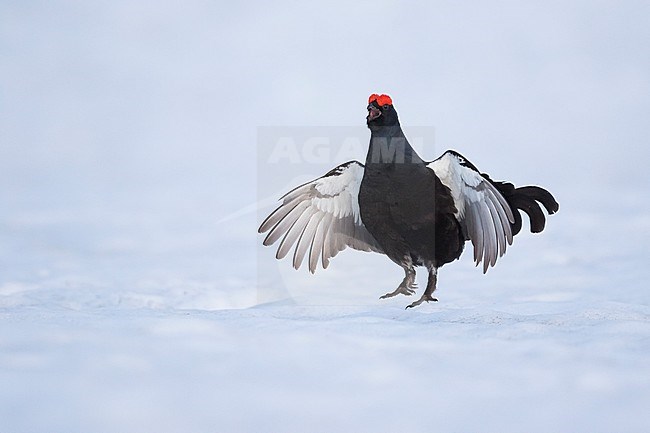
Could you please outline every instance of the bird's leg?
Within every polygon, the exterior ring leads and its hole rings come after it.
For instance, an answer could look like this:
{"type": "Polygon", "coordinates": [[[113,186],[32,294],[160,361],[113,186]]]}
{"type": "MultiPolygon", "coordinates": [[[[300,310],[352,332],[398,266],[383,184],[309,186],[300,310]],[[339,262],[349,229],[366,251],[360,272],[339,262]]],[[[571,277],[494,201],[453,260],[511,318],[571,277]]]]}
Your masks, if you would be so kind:
{"type": "Polygon", "coordinates": [[[405,276],[403,280],[396,290],[392,292],[386,294],[380,297],[380,299],[384,299],[396,296],[396,295],[401,294],[409,296],[415,293],[415,289],[417,288],[417,284],[415,279],[416,275],[415,267],[414,269],[412,262],[409,256],[405,261],[407,262],[401,265],[405,272],[405,276]]]}
{"type": "Polygon", "coordinates": [[[407,306],[406,309],[415,307],[419,305],[425,301],[427,302],[432,301],[437,302],[438,300],[431,296],[436,289],[437,277],[437,268],[431,264],[426,267],[429,269],[429,275],[426,289],[422,295],[421,298],[407,306]]]}

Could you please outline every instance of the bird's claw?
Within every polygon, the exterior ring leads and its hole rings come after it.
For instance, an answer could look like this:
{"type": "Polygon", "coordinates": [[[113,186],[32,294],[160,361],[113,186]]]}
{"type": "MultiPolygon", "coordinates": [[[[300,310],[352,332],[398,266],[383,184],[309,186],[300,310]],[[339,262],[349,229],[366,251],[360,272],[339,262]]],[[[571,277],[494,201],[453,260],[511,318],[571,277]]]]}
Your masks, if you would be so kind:
{"type": "Polygon", "coordinates": [[[418,300],[406,306],[405,309],[407,309],[415,307],[419,305],[424,301],[428,302],[432,301],[434,302],[438,302],[438,299],[425,294],[418,300]]]}
{"type": "Polygon", "coordinates": [[[384,295],[380,296],[380,299],[385,299],[396,296],[396,295],[401,294],[408,296],[410,296],[414,294],[417,287],[417,284],[413,284],[409,287],[400,285],[395,291],[388,293],[384,295]]]}

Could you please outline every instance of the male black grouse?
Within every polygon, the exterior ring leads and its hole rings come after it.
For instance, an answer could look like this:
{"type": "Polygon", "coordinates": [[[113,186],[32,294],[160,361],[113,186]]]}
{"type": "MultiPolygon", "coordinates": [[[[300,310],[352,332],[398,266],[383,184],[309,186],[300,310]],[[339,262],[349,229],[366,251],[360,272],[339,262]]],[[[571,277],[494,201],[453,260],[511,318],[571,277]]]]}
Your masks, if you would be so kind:
{"type": "Polygon", "coordinates": [[[396,111],[389,96],[373,94],[369,97],[367,122],[371,137],[365,165],[357,161],[350,161],[340,165],[321,177],[296,188],[282,197],[282,204],[266,218],[259,228],[260,233],[270,231],[263,243],[268,246],[282,238],[276,256],[280,260],[293,248],[293,265],[297,270],[307,255],[311,273],[316,269],[320,257],[323,268],[327,268],[330,259],[348,246],[358,250],[383,253],[405,270],[405,277],[396,290],[380,297],[387,298],[398,294],[411,295],[416,291],[415,266],[425,266],[429,273],[427,286],[421,298],[406,307],[414,307],[425,301],[437,301],[432,295],[436,288],[437,268],[460,257],[466,240],[472,241],[476,266],[482,261],[484,274],[503,255],[522,225],[520,209],[529,216],[531,233],[541,232],[545,225],[545,217],[538,202],[552,215],[560,207],[548,190],[535,186],[515,187],[510,183],[493,181],[457,152],[449,150],[433,162],[424,162],[410,145],[401,128],[396,111]]]}

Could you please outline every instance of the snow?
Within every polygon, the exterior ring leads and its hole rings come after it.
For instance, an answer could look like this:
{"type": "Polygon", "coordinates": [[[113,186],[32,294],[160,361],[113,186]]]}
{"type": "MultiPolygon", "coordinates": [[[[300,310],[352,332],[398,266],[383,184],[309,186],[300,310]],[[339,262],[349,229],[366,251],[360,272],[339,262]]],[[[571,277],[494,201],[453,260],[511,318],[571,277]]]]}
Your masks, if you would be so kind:
{"type": "Polygon", "coordinates": [[[246,5],[198,2],[151,4],[118,0],[113,2],[0,3],[0,47],[2,51],[0,119],[0,432],[364,432],[459,432],[649,432],[650,378],[650,260],[649,89],[647,6],[625,1],[614,10],[590,2],[475,5],[471,12],[452,2],[410,7],[391,3],[319,5],[246,5]],[[453,147],[494,178],[542,185],[553,192],[561,205],[542,234],[519,233],[505,256],[485,276],[472,263],[471,252],[439,270],[438,302],[404,310],[413,298],[378,299],[401,281],[403,271],[381,255],[345,250],[324,271],[293,270],[289,258],[278,262],[255,229],[284,192],[352,158],[363,159],[368,132],[362,125],[367,95],[376,92],[391,94],[410,139],[424,137],[421,152],[428,160],[453,147]],[[293,154],[274,153],[274,139],[293,138],[293,154]],[[301,143],[316,137],[309,155],[301,143]]]}
{"type": "MultiPolygon", "coordinates": [[[[71,223],[44,213],[43,218],[19,216],[4,219],[2,235],[2,262],[13,264],[0,285],[0,426],[2,431],[94,432],[183,431],[431,431],[542,432],[576,429],[593,432],[643,432],[650,424],[645,408],[650,400],[650,301],[645,246],[650,239],[650,209],[627,209],[628,221],[618,232],[596,231],[617,219],[612,215],[571,210],[571,195],[560,201],[569,204],[551,218],[543,235],[520,234],[502,261],[484,277],[469,256],[440,270],[438,302],[405,311],[409,298],[377,299],[401,280],[401,270],[383,256],[346,250],[333,260],[329,269],[312,274],[293,271],[289,260],[275,261],[273,249],[258,247],[258,272],[249,263],[244,273],[232,262],[230,273],[219,262],[213,249],[194,242],[183,248],[181,239],[193,239],[197,227],[181,225],[175,239],[161,215],[157,230],[143,236],[136,222],[110,221],[106,211],[102,227],[94,224],[95,213],[71,223]],[[104,239],[117,239],[112,227],[120,227],[122,239],[107,247],[104,239]],[[64,237],[69,224],[73,233],[85,233],[75,240],[64,237]]],[[[227,225],[235,233],[240,225],[254,229],[256,215],[249,215],[227,225]]]]}
{"type": "Polygon", "coordinates": [[[2,308],[2,431],[305,431],[429,431],[433,423],[440,431],[562,431],[568,424],[589,431],[643,431],[647,426],[646,410],[650,377],[647,363],[650,309],[645,305],[613,301],[589,302],[556,286],[557,293],[522,296],[514,290],[479,297],[442,295],[442,302],[413,311],[403,311],[404,300],[386,303],[368,295],[358,300],[366,305],[266,305],[243,309],[197,309],[142,307],[123,307],[120,303],[72,308],[48,303],[2,308]]]}

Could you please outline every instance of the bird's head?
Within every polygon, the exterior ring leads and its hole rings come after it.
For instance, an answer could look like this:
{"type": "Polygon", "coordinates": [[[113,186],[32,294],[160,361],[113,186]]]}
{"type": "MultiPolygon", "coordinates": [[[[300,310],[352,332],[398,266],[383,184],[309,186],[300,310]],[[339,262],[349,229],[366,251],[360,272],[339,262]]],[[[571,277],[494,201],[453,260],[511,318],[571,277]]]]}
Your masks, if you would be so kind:
{"type": "Polygon", "coordinates": [[[393,106],[391,97],[382,93],[381,95],[373,94],[369,97],[367,109],[368,110],[367,125],[371,129],[388,126],[393,126],[399,124],[397,113],[393,106]]]}

